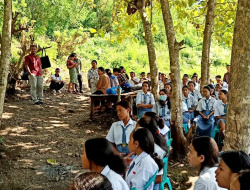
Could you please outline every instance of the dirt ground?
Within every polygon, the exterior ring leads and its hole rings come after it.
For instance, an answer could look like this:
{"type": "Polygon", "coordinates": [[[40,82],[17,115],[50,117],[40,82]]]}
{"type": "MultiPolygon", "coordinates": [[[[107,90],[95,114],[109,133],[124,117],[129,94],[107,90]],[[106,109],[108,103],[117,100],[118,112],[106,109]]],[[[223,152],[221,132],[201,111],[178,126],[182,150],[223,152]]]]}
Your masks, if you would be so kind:
{"type": "MultiPolygon", "coordinates": [[[[90,102],[88,89],[84,88],[84,94],[70,94],[64,89],[62,94],[54,95],[47,91],[44,94],[44,99],[45,105],[32,105],[31,103],[28,89],[24,90],[17,89],[16,95],[7,98],[4,105],[3,124],[0,130],[0,138],[3,137],[4,145],[0,145],[0,190],[64,190],[68,189],[74,176],[84,171],[81,165],[81,157],[83,145],[87,139],[95,137],[105,137],[111,125],[117,118],[114,111],[95,115],[95,120],[91,121],[89,117],[90,110],[89,107],[90,102]]],[[[174,189],[192,189],[193,183],[197,178],[198,172],[192,168],[189,167],[186,160],[176,161],[170,158],[169,165],[169,176],[174,189]]]]}

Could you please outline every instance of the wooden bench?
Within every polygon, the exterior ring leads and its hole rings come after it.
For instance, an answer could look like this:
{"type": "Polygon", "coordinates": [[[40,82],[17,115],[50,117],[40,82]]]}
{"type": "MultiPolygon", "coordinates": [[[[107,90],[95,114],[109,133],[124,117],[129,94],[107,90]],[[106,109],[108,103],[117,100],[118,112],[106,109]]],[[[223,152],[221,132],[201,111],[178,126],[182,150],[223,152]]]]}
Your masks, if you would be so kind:
{"type": "MultiPolygon", "coordinates": [[[[112,102],[117,102],[118,100],[118,95],[116,94],[117,95],[99,94],[94,94],[90,95],[91,100],[90,113],[90,117],[92,121],[94,117],[94,101],[98,100],[100,101],[104,100],[112,102]]],[[[133,97],[136,97],[139,91],[140,90],[136,91],[125,93],[120,94],[121,101],[125,101],[125,100],[129,102],[130,104],[130,114],[133,115],[133,97]]]]}

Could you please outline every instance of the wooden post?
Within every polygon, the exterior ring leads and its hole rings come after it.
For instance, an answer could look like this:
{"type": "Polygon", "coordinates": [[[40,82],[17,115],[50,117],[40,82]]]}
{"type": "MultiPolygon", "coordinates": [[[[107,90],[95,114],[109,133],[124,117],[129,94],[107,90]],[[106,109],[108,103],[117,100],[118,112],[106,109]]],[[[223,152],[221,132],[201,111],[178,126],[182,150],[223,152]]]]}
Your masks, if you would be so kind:
{"type": "Polygon", "coordinates": [[[118,85],[117,91],[118,97],[117,102],[120,102],[121,100],[121,94],[120,85],[118,85]]]}

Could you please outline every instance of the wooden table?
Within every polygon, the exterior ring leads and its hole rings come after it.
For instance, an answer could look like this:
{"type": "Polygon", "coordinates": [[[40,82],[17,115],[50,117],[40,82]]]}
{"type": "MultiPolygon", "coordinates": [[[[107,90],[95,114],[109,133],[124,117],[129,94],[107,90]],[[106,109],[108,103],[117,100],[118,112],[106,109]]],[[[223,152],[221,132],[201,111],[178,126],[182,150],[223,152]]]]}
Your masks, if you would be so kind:
{"type": "MultiPolygon", "coordinates": [[[[94,116],[94,101],[99,100],[99,101],[106,100],[112,102],[117,102],[118,98],[118,95],[116,94],[117,95],[100,94],[93,94],[89,97],[91,98],[90,115],[91,120],[93,120],[94,116]]],[[[134,91],[132,92],[124,93],[120,95],[122,101],[126,101],[125,100],[129,102],[130,104],[130,114],[133,115],[133,97],[137,96],[137,93],[140,91],[134,91]]]]}

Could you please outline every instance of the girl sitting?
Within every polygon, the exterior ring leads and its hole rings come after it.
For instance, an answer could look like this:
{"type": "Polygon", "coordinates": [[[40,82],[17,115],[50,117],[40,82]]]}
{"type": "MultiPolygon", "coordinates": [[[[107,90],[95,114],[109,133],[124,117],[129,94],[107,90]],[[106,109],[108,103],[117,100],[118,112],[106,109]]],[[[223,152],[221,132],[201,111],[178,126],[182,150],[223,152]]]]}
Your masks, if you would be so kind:
{"type": "Polygon", "coordinates": [[[216,143],[213,138],[207,137],[198,137],[193,140],[189,147],[189,151],[187,155],[189,164],[199,169],[200,174],[198,179],[195,183],[194,190],[218,190],[220,189],[218,185],[217,184],[215,177],[215,171],[217,168],[216,164],[218,163],[218,159],[219,153],[218,147],[216,143]]]}
{"type": "MultiPolygon", "coordinates": [[[[134,187],[138,189],[138,190],[142,190],[147,183],[150,179],[157,171],[162,169],[163,167],[163,163],[161,159],[157,157],[157,155],[154,151],[154,138],[150,131],[148,129],[139,127],[133,130],[130,136],[129,147],[130,152],[135,152],[136,155],[130,164],[129,170],[127,171],[126,176],[126,181],[130,189],[134,187]]],[[[148,190],[152,190],[154,185],[154,183],[152,183],[148,188],[148,190]]]]}
{"type": "Polygon", "coordinates": [[[202,136],[212,136],[212,134],[214,127],[214,113],[216,102],[216,100],[210,96],[210,89],[208,86],[204,86],[206,87],[203,87],[203,96],[204,96],[198,103],[197,110],[199,113],[199,114],[194,120],[194,121],[198,126],[196,131],[197,135],[202,136]]]}
{"type": "Polygon", "coordinates": [[[130,104],[126,101],[121,101],[116,104],[116,105],[117,114],[120,121],[113,123],[106,137],[106,138],[113,146],[115,153],[120,154],[127,155],[129,152],[128,146],[129,138],[130,134],[135,127],[136,126],[136,122],[131,119],[130,116],[130,104]]]}
{"type": "MultiPolygon", "coordinates": [[[[154,138],[154,152],[158,154],[159,158],[162,159],[166,156],[168,152],[168,148],[166,142],[166,141],[162,135],[160,135],[160,133],[157,122],[154,118],[147,116],[146,116],[142,118],[137,122],[137,126],[143,127],[148,129],[152,134],[154,138]]],[[[159,189],[159,183],[163,182],[162,181],[163,170],[162,170],[157,174],[156,183],[155,181],[154,189],[159,189]]]]}
{"type": "Polygon", "coordinates": [[[171,83],[168,83],[164,85],[164,89],[166,89],[168,93],[168,95],[171,99],[172,87],[171,83]]]}
{"type": "Polygon", "coordinates": [[[220,133],[223,140],[225,136],[226,119],[227,109],[227,94],[228,94],[227,90],[220,90],[219,93],[219,99],[216,104],[215,109],[214,115],[218,121],[217,120],[217,125],[219,129],[220,127],[220,133]]]}
{"type": "Polygon", "coordinates": [[[122,177],[120,176],[125,173],[126,167],[124,160],[118,155],[114,154],[114,152],[111,145],[106,139],[102,138],[93,138],[95,139],[90,139],[85,142],[85,144],[82,157],[82,164],[84,169],[89,169],[93,172],[96,172],[101,174],[107,177],[112,184],[113,189],[122,189],[127,190],[129,189],[126,183],[122,177]]]}

